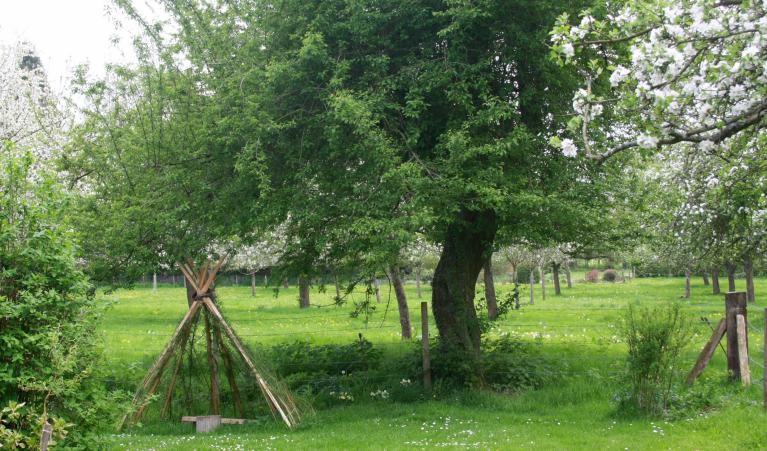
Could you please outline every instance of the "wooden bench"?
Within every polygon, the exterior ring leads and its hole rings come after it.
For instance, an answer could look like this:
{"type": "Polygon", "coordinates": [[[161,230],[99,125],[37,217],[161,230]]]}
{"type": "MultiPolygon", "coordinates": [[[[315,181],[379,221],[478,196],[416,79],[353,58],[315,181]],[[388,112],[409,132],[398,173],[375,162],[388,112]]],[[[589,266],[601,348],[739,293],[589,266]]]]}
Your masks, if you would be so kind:
{"type": "Polygon", "coordinates": [[[247,420],[243,419],[227,418],[223,418],[219,415],[209,415],[205,416],[182,416],[181,421],[185,423],[191,423],[195,425],[196,431],[198,433],[204,433],[213,431],[223,424],[242,425],[246,424],[247,420]]]}

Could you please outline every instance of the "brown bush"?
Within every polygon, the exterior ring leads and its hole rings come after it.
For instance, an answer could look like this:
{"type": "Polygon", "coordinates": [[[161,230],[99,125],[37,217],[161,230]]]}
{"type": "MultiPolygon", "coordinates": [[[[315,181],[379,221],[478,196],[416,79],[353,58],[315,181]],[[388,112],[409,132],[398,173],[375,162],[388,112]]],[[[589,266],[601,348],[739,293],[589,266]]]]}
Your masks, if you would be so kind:
{"type": "Polygon", "coordinates": [[[609,269],[605,271],[604,272],[602,278],[603,281],[608,282],[614,282],[618,280],[618,273],[613,269],[609,269]]]}
{"type": "Polygon", "coordinates": [[[591,282],[594,283],[598,282],[599,278],[599,272],[597,269],[593,269],[587,273],[585,277],[587,282],[591,282]]]}

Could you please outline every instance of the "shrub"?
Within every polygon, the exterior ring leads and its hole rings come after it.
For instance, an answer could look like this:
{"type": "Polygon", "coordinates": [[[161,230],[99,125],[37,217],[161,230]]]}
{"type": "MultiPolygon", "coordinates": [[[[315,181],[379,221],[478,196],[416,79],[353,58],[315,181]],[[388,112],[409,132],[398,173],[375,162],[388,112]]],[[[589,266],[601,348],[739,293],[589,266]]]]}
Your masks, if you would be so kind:
{"type": "MultiPolygon", "coordinates": [[[[114,398],[105,392],[95,373],[101,357],[97,352],[97,338],[93,331],[101,310],[86,278],[76,265],[76,248],[72,233],[65,219],[67,196],[58,188],[53,178],[39,171],[33,175],[31,169],[33,161],[30,155],[19,156],[13,148],[0,148],[4,154],[0,160],[0,344],[0,361],[4,367],[0,374],[0,400],[3,404],[12,401],[24,406],[13,415],[52,415],[74,425],[65,440],[65,445],[93,447],[93,433],[105,427],[119,407],[114,398]]],[[[35,424],[27,420],[13,423],[14,432],[25,436],[34,433],[35,424]]]]}
{"type": "MultiPolygon", "coordinates": [[[[556,374],[552,366],[545,361],[539,352],[536,345],[524,341],[513,335],[505,334],[498,338],[484,338],[482,344],[482,354],[478,362],[476,358],[467,356],[461,351],[457,352],[437,340],[431,346],[431,368],[435,386],[439,386],[442,392],[449,392],[466,388],[489,387],[497,391],[508,393],[539,387],[556,374]],[[482,372],[478,374],[476,364],[482,365],[482,372]]],[[[420,352],[416,352],[413,371],[420,374],[421,368],[420,352]]]]}
{"type": "Polygon", "coordinates": [[[691,329],[678,303],[650,308],[640,308],[630,305],[623,316],[620,331],[628,347],[628,352],[625,379],[627,391],[619,397],[620,407],[625,410],[632,410],[651,415],[660,415],[668,411],[677,379],[680,355],[688,343],[691,336],[691,329]]]}
{"type": "Polygon", "coordinates": [[[599,278],[599,272],[597,269],[593,269],[587,273],[585,277],[586,281],[589,282],[594,283],[598,282],[599,278]]]}
{"type": "Polygon", "coordinates": [[[602,280],[606,282],[614,282],[619,279],[618,278],[618,273],[613,269],[609,269],[605,270],[602,276],[602,280]]]}
{"type": "MultiPolygon", "coordinates": [[[[533,268],[523,267],[522,266],[517,269],[517,283],[522,284],[529,284],[530,277],[530,273],[535,271],[533,268]]],[[[534,278],[537,280],[537,277],[534,278]]]]}

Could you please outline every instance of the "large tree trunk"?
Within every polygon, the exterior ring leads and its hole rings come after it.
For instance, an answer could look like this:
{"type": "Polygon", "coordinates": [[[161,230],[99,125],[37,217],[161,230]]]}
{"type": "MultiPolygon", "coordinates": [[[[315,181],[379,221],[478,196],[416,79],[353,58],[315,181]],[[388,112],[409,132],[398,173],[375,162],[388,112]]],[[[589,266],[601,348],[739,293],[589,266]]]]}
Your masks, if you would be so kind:
{"type": "Polygon", "coordinates": [[[561,290],[559,276],[559,269],[561,265],[560,263],[552,263],[552,274],[554,287],[555,291],[555,295],[561,295],[561,290]]]}
{"type": "Polygon", "coordinates": [[[256,275],[254,271],[252,274],[251,272],[251,294],[254,298],[256,295],[256,275]]]}
{"type": "Polygon", "coordinates": [[[542,266],[538,266],[538,269],[541,287],[541,299],[545,301],[546,299],[546,294],[545,275],[542,266]]]}
{"type": "Polygon", "coordinates": [[[403,283],[400,276],[399,266],[393,265],[389,269],[389,273],[395,293],[398,305],[401,328],[401,335],[402,339],[409,339],[412,337],[411,332],[411,326],[408,305],[403,283]]]}
{"type": "Polygon", "coordinates": [[[685,299],[689,299],[691,294],[691,271],[689,267],[685,269],[685,290],[684,297],[685,299]]]}
{"type": "Polygon", "coordinates": [[[736,291],[735,276],[736,267],[733,263],[727,262],[726,267],[728,275],[728,292],[732,292],[736,291]]]}
{"type": "Polygon", "coordinates": [[[298,282],[299,284],[299,298],[300,308],[306,308],[310,307],[310,286],[308,278],[304,276],[299,276],[298,282]]]}
{"type": "Polygon", "coordinates": [[[511,265],[512,271],[512,282],[515,284],[519,283],[518,282],[517,265],[513,264],[511,265]]]}
{"type": "Polygon", "coordinates": [[[710,284],[708,274],[704,272],[702,276],[703,280],[704,287],[705,286],[709,286],[710,284]]]}
{"type": "Polygon", "coordinates": [[[420,300],[422,297],[422,292],[421,281],[422,269],[419,265],[415,270],[415,273],[416,287],[417,296],[420,300]]]}
{"type": "Polygon", "coordinates": [[[288,289],[289,287],[289,281],[287,277],[283,279],[283,287],[284,289],[288,289]]]}
{"type": "Polygon", "coordinates": [[[712,269],[711,279],[712,281],[712,294],[716,295],[721,293],[720,292],[719,273],[719,267],[712,269]]]}
{"type": "Polygon", "coordinates": [[[488,257],[483,266],[484,284],[488,313],[488,318],[492,320],[498,316],[497,301],[492,270],[492,258],[488,257]]]}
{"type": "Polygon", "coordinates": [[[461,211],[456,221],[447,227],[442,250],[432,283],[432,305],[440,341],[445,347],[466,352],[467,356],[478,358],[480,353],[481,331],[474,304],[475,287],[478,275],[490,253],[495,236],[497,226],[494,212],[479,212],[461,211]]]}
{"type": "Polygon", "coordinates": [[[533,268],[530,268],[529,280],[530,292],[530,305],[534,305],[534,289],[535,283],[534,272],[533,268]]]}
{"type": "Polygon", "coordinates": [[[567,288],[572,288],[572,278],[569,266],[569,262],[565,264],[565,272],[566,278],[567,288]]]}

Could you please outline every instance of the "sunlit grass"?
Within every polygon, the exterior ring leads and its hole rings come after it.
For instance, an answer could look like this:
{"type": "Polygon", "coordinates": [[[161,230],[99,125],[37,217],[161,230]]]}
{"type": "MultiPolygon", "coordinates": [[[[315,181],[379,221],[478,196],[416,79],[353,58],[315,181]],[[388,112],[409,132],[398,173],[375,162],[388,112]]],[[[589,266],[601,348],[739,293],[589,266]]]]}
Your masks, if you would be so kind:
{"type": "MultiPolygon", "coordinates": [[[[767,447],[766,416],[761,407],[762,368],[752,364],[754,386],[747,390],[733,388],[734,398],[721,410],[670,423],[646,419],[628,419],[617,417],[611,400],[617,388],[616,379],[625,351],[617,330],[621,310],[629,303],[650,304],[680,300],[698,332],[685,357],[690,366],[710,334],[709,326],[699,319],[708,318],[714,325],[724,313],[723,295],[715,296],[697,279],[690,300],[681,300],[684,279],[662,278],[611,284],[578,283],[554,297],[552,284],[547,285],[547,300],[542,300],[537,286],[535,305],[529,306],[527,286],[521,286],[522,310],[511,312],[491,334],[510,332],[541,344],[542,351],[559,365],[566,376],[541,389],[511,396],[482,392],[466,392],[451,398],[411,404],[400,404],[386,401],[358,400],[347,406],[320,411],[294,431],[286,431],[277,423],[257,426],[227,427],[209,436],[192,435],[188,425],[155,423],[111,439],[115,449],[406,449],[430,447],[497,449],[753,449],[767,447]]],[[[297,287],[275,291],[259,287],[257,297],[251,297],[249,287],[218,287],[219,300],[230,323],[247,343],[266,345],[301,339],[319,343],[348,343],[361,333],[373,343],[393,346],[400,341],[396,303],[383,285],[383,301],[369,317],[350,318],[354,303],[365,299],[361,288],[351,294],[343,307],[332,306],[333,287],[323,293],[313,288],[312,303],[324,306],[299,310],[297,287]]],[[[116,292],[109,296],[115,303],[102,324],[110,364],[133,369],[137,381],[163,346],[186,309],[184,288],[161,287],[155,294],[148,288],[116,292]]],[[[749,306],[751,354],[758,364],[762,361],[763,300],[758,295],[756,304],[749,306]]],[[[725,385],[725,358],[719,350],[703,377],[725,385]]],[[[420,311],[413,284],[407,286],[415,335],[420,334],[420,311]]],[[[757,294],[767,292],[767,279],[757,280],[757,294]]],[[[498,285],[501,295],[512,286],[498,285]]],[[[431,296],[426,285],[423,301],[431,296]]]]}

